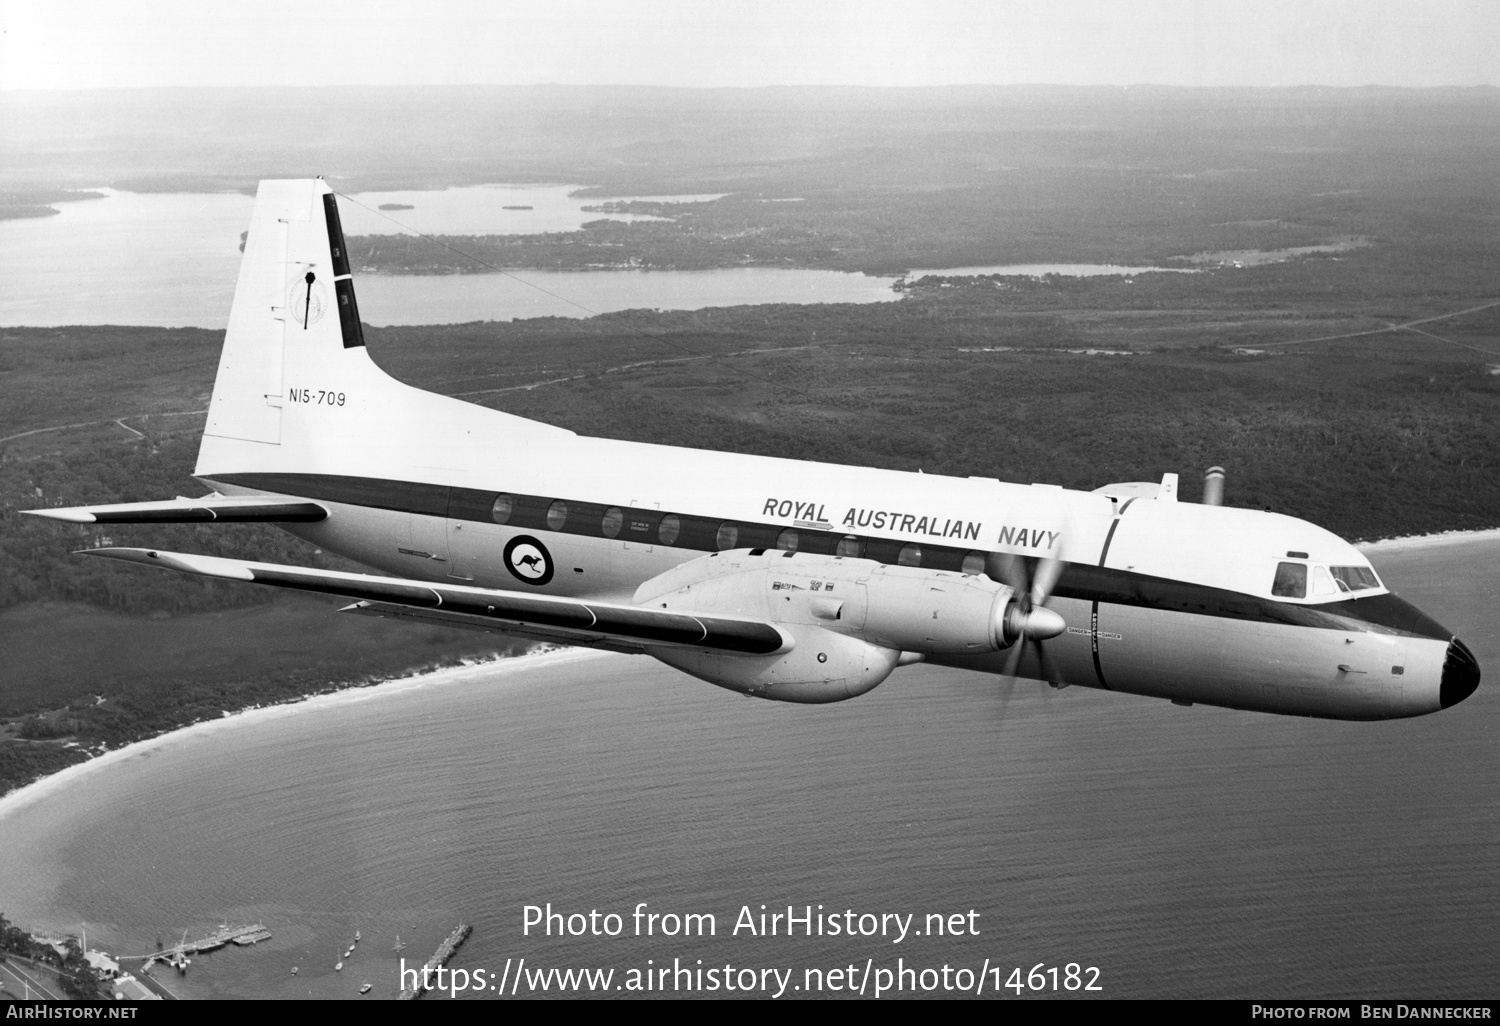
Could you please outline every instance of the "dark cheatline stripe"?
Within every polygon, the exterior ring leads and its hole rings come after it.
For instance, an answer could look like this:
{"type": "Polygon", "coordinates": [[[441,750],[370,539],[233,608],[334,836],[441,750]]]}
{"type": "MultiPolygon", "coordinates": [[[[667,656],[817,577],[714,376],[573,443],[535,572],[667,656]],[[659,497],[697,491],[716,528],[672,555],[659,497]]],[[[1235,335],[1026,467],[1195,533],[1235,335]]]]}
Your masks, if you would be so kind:
{"type": "Polygon", "coordinates": [[[334,475],[266,473],[210,475],[209,479],[263,490],[352,505],[439,517],[448,516],[451,489],[447,486],[413,482],[334,475]]]}
{"type": "Polygon", "coordinates": [[[1070,564],[1064,569],[1054,593],[1063,597],[1206,616],[1353,632],[1371,630],[1378,632],[1447,640],[1453,634],[1410,604],[1391,593],[1316,605],[1287,603],[1211,587],[1113,569],[1070,564]]]}
{"type": "MultiPolygon", "coordinates": [[[[1083,601],[1149,608],[1198,615],[1354,632],[1368,630],[1448,641],[1452,633],[1399,597],[1389,594],[1314,605],[1299,605],[1186,582],[1148,576],[1131,571],[1066,562],[1053,594],[1083,601]]],[[[499,493],[414,482],[326,475],[281,473],[203,474],[205,479],[310,499],[457,519],[488,521],[491,503],[499,493]]],[[[681,513],[682,533],[672,547],[706,552],[717,551],[708,527],[729,521],[681,513]]],[[[546,532],[545,513],[554,499],[517,495],[514,513],[506,525],[546,532]]],[[[864,544],[863,558],[894,565],[903,546],[902,540],[867,538],[856,535],[864,544]]],[[[608,507],[567,500],[570,511],[563,532],[603,538],[596,525],[584,530],[576,519],[579,510],[602,511],[608,507]]],[[[747,547],[747,538],[766,537],[770,548],[783,526],[739,523],[739,547],[747,547]]],[[[922,545],[924,555],[940,553],[956,567],[965,550],[922,545]]],[[[628,511],[627,518],[639,515],[656,524],[665,511],[628,511]]],[[[802,531],[803,551],[820,554],[806,543],[816,533],[802,531]]],[[[844,536],[835,532],[826,534],[830,541],[844,536]]],[[[1122,506],[1122,517],[1133,499],[1122,506]]]]}
{"type": "Polygon", "coordinates": [[[310,502],[290,502],[271,505],[236,508],[213,508],[205,506],[153,511],[110,511],[94,513],[95,523],[163,523],[200,521],[233,523],[256,522],[318,522],[326,519],[327,513],[322,507],[310,502]]]}

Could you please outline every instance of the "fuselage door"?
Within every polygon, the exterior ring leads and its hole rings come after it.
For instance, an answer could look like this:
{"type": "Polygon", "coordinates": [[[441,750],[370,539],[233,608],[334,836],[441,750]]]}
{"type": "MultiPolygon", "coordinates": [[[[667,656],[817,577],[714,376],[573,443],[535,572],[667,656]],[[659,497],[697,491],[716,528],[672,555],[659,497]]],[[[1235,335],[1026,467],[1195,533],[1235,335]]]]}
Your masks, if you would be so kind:
{"type": "Polygon", "coordinates": [[[448,507],[450,489],[446,486],[436,491],[430,503],[412,512],[409,517],[409,542],[408,555],[424,557],[432,563],[428,574],[437,577],[448,576],[453,571],[450,557],[448,507]]]}

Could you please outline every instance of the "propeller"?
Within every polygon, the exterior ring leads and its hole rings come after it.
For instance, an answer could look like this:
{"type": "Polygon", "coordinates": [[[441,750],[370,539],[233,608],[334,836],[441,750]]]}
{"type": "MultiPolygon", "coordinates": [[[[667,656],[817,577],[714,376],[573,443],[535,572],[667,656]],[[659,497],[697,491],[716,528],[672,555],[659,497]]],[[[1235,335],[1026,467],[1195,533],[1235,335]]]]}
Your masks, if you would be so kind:
{"type": "Polygon", "coordinates": [[[1068,627],[1061,614],[1045,607],[1064,567],[1062,552],[1067,540],[1067,531],[1060,532],[1056,553],[1039,560],[1032,566],[1020,556],[994,552],[986,557],[986,573],[1011,588],[1014,596],[1003,617],[1003,633],[1013,643],[1003,671],[1007,681],[1001,704],[1002,718],[1014,687],[1016,672],[1028,647],[1033,648],[1044,680],[1057,686],[1063,680],[1042,642],[1062,634],[1068,627]]]}

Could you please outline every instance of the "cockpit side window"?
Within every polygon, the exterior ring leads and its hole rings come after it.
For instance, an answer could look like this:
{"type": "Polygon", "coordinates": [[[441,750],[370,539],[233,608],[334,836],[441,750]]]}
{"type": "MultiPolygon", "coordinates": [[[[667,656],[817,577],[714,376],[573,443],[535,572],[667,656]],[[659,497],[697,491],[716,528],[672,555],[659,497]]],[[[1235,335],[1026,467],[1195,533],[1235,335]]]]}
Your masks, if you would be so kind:
{"type": "Polygon", "coordinates": [[[1313,595],[1319,597],[1337,594],[1337,590],[1326,568],[1322,566],[1315,566],[1314,570],[1313,585],[1313,595]]]}
{"type": "Polygon", "coordinates": [[[1273,597],[1306,598],[1307,586],[1307,566],[1300,563],[1282,562],[1278,564],[1272,590],[1273,597]]]}
{"type": "Polygon", "coordinates": [[[1362,566],[1336,566],[1330,568],[1330,573],[1341,591],[1346,592],[1377,588],[1383,587],[1377,576],[1371,568],[1362,566]]]}

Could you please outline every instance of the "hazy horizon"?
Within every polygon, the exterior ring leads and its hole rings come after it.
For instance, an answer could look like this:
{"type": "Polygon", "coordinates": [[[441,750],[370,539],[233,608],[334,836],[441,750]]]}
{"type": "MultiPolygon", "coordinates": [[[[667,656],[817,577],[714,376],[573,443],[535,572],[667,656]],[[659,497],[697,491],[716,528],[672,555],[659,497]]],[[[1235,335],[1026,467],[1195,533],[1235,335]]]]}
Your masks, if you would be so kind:
{"type": "Polygon", "coordinates": [[[1127,5],[1098,0],[1016,0],[1001,4],[964,0],[935,0],[917,7],[891,0],[730,0],[710,5],[678,0],[557,0],[548,4],[451,0],[434,3],[270,0],[252,5],[195,6],[143,0],[127,5],[88,0],[7,0],[0,4],[0,91],[299,85],[529,85],[542,83],[693,88],[799,86],[1081,85],[1427,87],[1500,85],[1500,6],[1478,0],[1140,0],[1127,5]]]}

